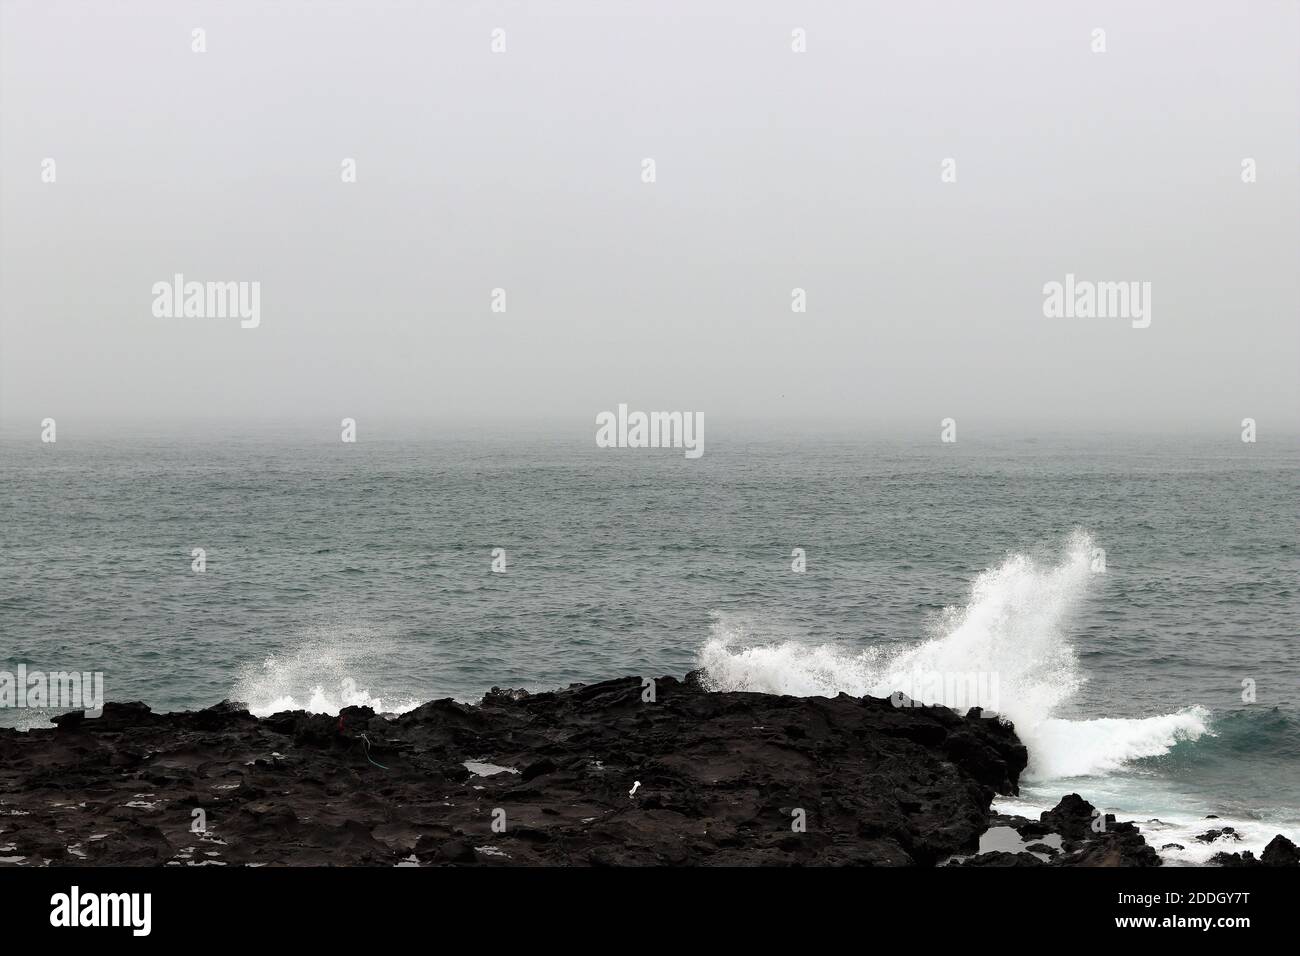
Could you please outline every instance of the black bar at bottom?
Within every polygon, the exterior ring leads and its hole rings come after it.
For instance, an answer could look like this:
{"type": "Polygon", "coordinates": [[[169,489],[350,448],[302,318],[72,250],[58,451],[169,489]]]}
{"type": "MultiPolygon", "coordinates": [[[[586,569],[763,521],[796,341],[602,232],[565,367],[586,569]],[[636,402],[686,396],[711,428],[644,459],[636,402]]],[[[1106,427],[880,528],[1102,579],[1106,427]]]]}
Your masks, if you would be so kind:
{"type": "Polygon", "coordinates": [[[893,938],[922,945],[1002,939],[1001,933],[1045,932],[1053,935],[1176,938],[1194,934],[1230,945],[1244,933],[1291,931],[1298,870],[1269,868],[1043,869],[682,869],[362,868],[226,869],[218,867],[0,869],[0,904],[8,944],[32,936],[78,934],[78,942],[153,940],[229,944],[231,934],[296,943],[390,940],[428,934],[447,943],[464,933],[487,944],[595,934],[616,947],[623,934],[654,936],[685,931],[737,939],[810,926],[865,934],[863,940],[893,938]],[[80,909],[75,923],[120,913],[117,927],[54,926],[50,918],[70,924],[74,886],[80,909]],[[143,936],[144,896],[128,901],[116,896],[105,905],[99,894],[148,894],[148,936],[143,936]]]}

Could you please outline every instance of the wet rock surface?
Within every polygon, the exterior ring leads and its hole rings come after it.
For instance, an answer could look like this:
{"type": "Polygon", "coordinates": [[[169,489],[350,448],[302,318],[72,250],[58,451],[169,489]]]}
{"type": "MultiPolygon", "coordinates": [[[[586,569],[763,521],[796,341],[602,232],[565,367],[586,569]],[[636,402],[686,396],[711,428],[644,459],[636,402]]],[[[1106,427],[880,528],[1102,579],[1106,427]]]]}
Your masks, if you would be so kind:
{"type": "Polygon", "coordinates": [[[0,860],[19,865],[112,864],[153,865],[867,864],[930,865],[978,842],[994,792],[1012,793],[1028,756],[1008,723],[938,708],[897,707],[887,699],[838,697],[832,699],[707,692],[692,675],[655,681],[653,702],[644,700],[641,678],[627,678],[540,694],[493,690],[476,706],[441,699],[394,718],[351,707],[337,717],[290,711],[259,720],[230,702],[199,712],[156,714],[140,703],[108,704],[98,719],[69,714],[53,729],[0,735],[0,860]]]}
{"type": "Polygon", "coordinates": [[[1300,867],[1300,849],[1283,835],[1279,834],[1272,839],[1257,859],[1251,851],[1236,853],[1219,852],[1212,856],[1210,862],[1221,866],[1232,867],[1300,867]]]}
{"type": "Polygon", "coordinates": [[[1006,853],[987,852],[952,862],[964,866],[1011,866],[1036,865],[1099,867],[1150,867],[1162,865],[1158,853],[1147,844],[1138,826],[1130,822],[1118,822],[1113,814],[1100,815],[1094,806],[1077,794],[1069,794],[1053,809],[1042,813],[1037,821],[1017,816],[995,814],[990,817],[990,828],[1008,828],[1016,832],[1027,845],[1014,862],[1005,859],[1006,853]]]}
{"type": "Polygon", "coordinates": [[[1240,836],[1236,834],[1233,827],[1225,827],[1221,829],[1211,829],[1202,834],[1196,836],[1195,839],[1200,842],[1209,843],[1220,840],[1227,841],[1240,841],[1240,836]]]}
{"type": "MultiPolygon", "coordinates": [[[[974,855],[952,859],[951,864],[965,866],[1018,866],[1151,867],[1163,865],[1159,855],[1146,841],[1139,826],[1131,822],[1118,822],[1113,814],[1100,815],[1094,806],[1077,794],[1068,794],[1052,810],[1043,812],[1038,820],[1003,814],[990,814],[990,827],[980,843],[988,843],[988,835],[1001,831],[1017,833],[1024,848],[1018,852],[1001,847],[974,855]]],[[[1250,851],[1239,853],[1220,852],[1211,857],[1209,864],[1224,866],[1300,866],[1300,850],[1280,833],[1268,845],[1258,860],[1250,851]]],[[[1203,842],[1241,840],[1231,826],[1196,837],[1203,842]]],[[[1161,850],[1185,849],[1180,843],[1164,843],[1161,850]]]]}

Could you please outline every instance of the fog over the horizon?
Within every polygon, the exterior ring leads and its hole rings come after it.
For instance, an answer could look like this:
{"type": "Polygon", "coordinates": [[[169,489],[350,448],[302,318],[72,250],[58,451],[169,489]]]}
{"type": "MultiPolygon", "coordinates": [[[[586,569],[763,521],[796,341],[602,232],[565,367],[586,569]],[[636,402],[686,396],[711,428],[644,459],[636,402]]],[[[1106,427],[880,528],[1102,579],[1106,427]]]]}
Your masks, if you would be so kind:
{"type": "Polygon", "coordinates": [[[555,2],[446,5],[348,2],[0,2],[0,420],[37,430],[39,421],[181,419],[362,421],[550,419],[586,423],[619,403],[731,419],[900,423],[1056,421],[1226,430],[1253,416],[1263,438],[1300,424],[1300,6],[1293,2],[1087,3],[555,2]],[[260,282],[260,324],[243,329],[238,318],[156,317],[153,287],[179,273],[188,281],[260,282]],[[1079,281],[1151,283],[1149,327],[1121,318],[1045,317],[1043,287],[1072,273],[1079,281]],[[806,289],[807,312],[792,312],[792,289],[806,289]],[[806,30],[806,52],[792,51],[793,30],[806,30]],[[491,310],[496,288],[506,289],[506,312],[491,310]],[[655,182],[642,182],[643,159],[655,160],[655,182]],[[206,52],[193,52],[193,29],[205,30],[206,52]],[[356,182],[343,182],[344,160],[356,160],[356,182]],[[955,159],[956,182],[942,181],[945,159],[955,159]],[[1242,182],[1250,158],[1258,181],[1242,182]]]}

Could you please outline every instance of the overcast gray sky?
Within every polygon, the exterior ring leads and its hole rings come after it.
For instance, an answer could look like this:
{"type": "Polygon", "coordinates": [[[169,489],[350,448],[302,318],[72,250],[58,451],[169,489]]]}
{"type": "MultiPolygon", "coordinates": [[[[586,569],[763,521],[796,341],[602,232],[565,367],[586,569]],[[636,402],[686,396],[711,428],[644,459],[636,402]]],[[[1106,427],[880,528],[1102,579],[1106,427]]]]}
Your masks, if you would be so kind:
{"type": "Polygon", "coordinates": [[[0,1],[0,255],[0,415],[7,423],[104,418],[590,419],[618,403],[742,418],[824,421],[1068,421],[1234,428],[1247,415],[1269,430],[1295,427],[1300,413],[1300,6],[1295,2],[714,2],[679,0],[531,3],[0,1]],[[1152,283],[1151,323],[1043,316],[1043,285],[1065,278],[1152,283]],[[152,286],[178,272],[188,280],[261,282],[261,321],[154,317],[152,286]],[[791,312],[792,288],[807,289],[807,313],[791,312]],[[507,289],[507,312],[489,310],[495,287],[507,289]],[[1242,183],[1242,159],[1256,160],[1257,182],[1242,183]],[[341,181],[344,158],[356,158],[357,182],[341,181]],[[655,159],[657,182],[642,183],[642,159],[655,159]],[[493,28],[505,29],[506,53],[491,52],[493,28]],[[206,53],[192,52],[192,29],[206,30],[206,53]],[[940,181],[946,157],[956,159],[957,182],[940,181]],[[806,53],[791,51],[794,29],[806,30],[806,53]],[[1093,53],[1093,29],[1105,29],[1105,53],[1093,53]],[[44,159],[55,159],[56,182],[42,182],[44,159]]]}

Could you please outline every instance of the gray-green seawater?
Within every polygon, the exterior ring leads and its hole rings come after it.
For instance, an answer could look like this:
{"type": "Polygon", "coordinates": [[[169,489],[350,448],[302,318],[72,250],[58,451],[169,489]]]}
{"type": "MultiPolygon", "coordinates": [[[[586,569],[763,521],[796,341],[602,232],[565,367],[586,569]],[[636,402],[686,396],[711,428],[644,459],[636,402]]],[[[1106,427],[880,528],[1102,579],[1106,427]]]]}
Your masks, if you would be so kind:
{"type": "MultiPolygon", "coordinates": [[[[1034,812],[1073,790],[1142,827],[1172,862],[1197,862],[1218,849],[1260,848],[1278,831],[1300,840],[1300,585],[1297,541],[1300,459],[1293,436],[1245,444],[1230,427],[1221,435],[963,437],[955,444],[857,435],[730,434],[713,426],[702,459],[686,460],[680,450],[600,449],[583,433],[386,434],[345,445],[331,429],[206,430],[75,430],[62,421],[56,445],[7,428],[0,449],[0,669],[103,671],[108,700],[143,700],[157,710],[203,707],[233,696],[262,714],[297,706],[330,712],[354,702],[394,711],[440,696],[474,700],[493,685],[543,689],[625,675],[662,676],[704,666],[717,687],[787,693],[889,693],[915,673],[997,674],[998,709],[1012,717],[1032,756],[1019,798],[998,805],[1034,812]],[[1198,845],[1192,834],[1233,823],[1246,839],[1227,847],[1198,845]],[[192,572],[192,549],[206,549],[206,571],[192,572]],[[505,549],[505,573],[492,572],[494,548],[505,549]],[[806,571],[793,571],[794,548],[805,550],[806,571]]],[[[0,707],[0,726],[44,725],[48,712],[0,707]]]]}

